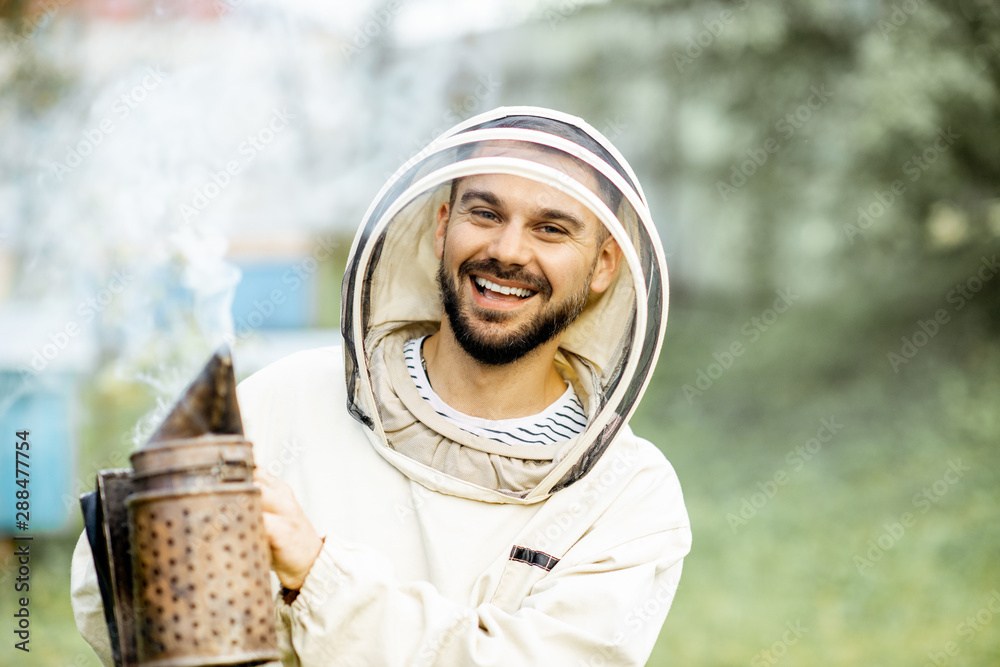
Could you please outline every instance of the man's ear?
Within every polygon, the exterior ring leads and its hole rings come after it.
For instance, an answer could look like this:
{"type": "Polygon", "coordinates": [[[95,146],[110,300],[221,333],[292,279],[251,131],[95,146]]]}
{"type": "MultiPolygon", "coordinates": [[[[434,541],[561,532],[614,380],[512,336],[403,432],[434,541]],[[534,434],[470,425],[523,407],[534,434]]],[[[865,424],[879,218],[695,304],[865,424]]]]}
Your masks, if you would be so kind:
{"type": "Polygon", "coordinates": [[[590,288],[594,293],[602,293],[607,290],[614,278],[623,255],[622,251],[616,240],[610,234],[602,244],[598,252],[590,288]]]}
{"type": "Polygon", "coordinates": [[[436,256],[439,260],[443,257],[444,245],[448,222],[450,218],[450,206],[449,202],[442,203],[437,212],[434,238],[435,252],[436,256]]]}

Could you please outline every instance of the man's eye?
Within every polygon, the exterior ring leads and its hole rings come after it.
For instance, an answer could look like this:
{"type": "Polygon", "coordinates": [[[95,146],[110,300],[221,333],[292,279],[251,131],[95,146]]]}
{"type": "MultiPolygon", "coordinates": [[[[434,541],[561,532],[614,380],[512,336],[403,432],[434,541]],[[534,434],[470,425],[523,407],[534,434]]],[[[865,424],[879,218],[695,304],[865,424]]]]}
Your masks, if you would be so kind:
{"type": "Polygon", "coordinates": [[[499,219],[492,211],[484,210],[477,209],[472,211],[473,215],[484,219],[494,221],[499,219]]]}
{"type": "Polygon", "coordinates": [[[543,225],[538,229],[542,232],[547,235],[559,235],[564,234],[564,230],[558,226],[550,225],[543,225]]]}

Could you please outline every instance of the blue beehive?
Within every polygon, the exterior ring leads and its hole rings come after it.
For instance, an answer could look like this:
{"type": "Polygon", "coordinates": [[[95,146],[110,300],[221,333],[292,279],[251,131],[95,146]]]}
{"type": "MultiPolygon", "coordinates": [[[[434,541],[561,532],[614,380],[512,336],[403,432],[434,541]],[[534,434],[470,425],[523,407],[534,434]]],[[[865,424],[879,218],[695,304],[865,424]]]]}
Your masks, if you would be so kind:
{"type": "Polygon", "coordinates": [[[0,534],[33,534],[58,530],[66,524],[71,509],[75,511],[76,507],[65,502],[64,493],[71,485],[74,462],[73,427],[75,384],[72,377],[63,373],[48,373],[44,384],[14,371],[0,371],[0,431],[4,446],[0,448],[0,498],[0,534]],[[16,432],[28,429],[28,463],[29,519],[27,531],[18,530],[15,524],[15,493],[22,488],[16,485],[15,451],[16,432]]]}

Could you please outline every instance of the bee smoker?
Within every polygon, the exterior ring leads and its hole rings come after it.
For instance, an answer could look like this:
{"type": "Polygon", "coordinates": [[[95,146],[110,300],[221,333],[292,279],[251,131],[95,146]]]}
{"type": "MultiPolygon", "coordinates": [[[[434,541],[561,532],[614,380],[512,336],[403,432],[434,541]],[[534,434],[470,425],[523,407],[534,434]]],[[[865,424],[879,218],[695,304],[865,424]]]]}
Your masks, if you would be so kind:
{"type": "Polygon", "coordinates": [[[226,350],[217,351],[145,445],[131,455],[132,470],[108,470],[98,473],[96,491],[80,498],[94,558],[116,665],[127,667],[176,667],[257,665],[279,659],[270,581],[270,555],[263,524],[259,490],[251,483],[254,464],[251,443],[244,439],[231,358],[226,350]]]}

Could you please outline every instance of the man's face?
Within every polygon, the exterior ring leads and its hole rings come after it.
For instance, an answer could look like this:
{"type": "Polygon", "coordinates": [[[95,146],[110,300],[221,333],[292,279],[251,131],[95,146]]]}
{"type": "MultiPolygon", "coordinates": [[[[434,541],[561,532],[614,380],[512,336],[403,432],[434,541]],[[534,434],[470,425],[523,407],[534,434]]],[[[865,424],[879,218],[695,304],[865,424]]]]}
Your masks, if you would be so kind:
{"type": "MultiPolygon", "coordinates": [[[[602,292],[610,285],[620,259],[620,250],[612,238],[599,242],[601,223],[588,208],[569,195],[532,180],[516,176],[490,174],[464,177],[457,185],[454,207],[444,203],[438,212],[435,246],[440,262],[438,280],[446,315],[456,338],[466,352],[484,364],[499,365],[514,362],[561,333],[582,312],[591,291],[602,292]]],[[[548,153],[543,160],[597,190],[596,179],[584,168],[566,158],[548,153]]],[[[482,148],[477,155],[522,155],[526,148],[482,148]]],[[[539,151],[532,151],[531,159],[539,161],[539,151]]]]}

